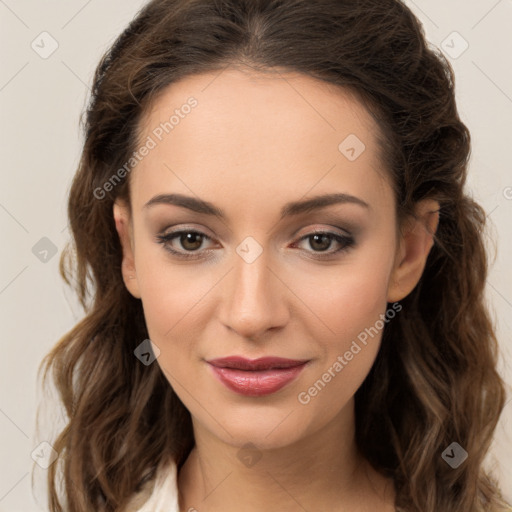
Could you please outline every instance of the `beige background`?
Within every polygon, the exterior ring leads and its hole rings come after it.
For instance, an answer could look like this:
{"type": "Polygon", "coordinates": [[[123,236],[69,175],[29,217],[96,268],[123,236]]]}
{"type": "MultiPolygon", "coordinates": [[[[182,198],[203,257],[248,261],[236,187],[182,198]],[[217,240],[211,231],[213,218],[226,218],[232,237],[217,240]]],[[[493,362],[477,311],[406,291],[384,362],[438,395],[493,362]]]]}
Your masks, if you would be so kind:
{"type": "MultiPolygon", "coordinates": [[[[94,69],[101,55],[143,4],[143,0],[46,0],[0,0],[0,33],[2,53],[0,74],[1,141],[0,208],[1,247],[0,252],[0,311],[2,324],[0,370],[2,385],[0,389],[0,511],[6,512],[46,510],[44,498],[38,491],[39,506],[30,489],[31,453],[50,450],[35,433],[36,406],[41,393],[36,381],[36,371],[39,363],[55,342],[81,318],[81,312],[73,296],[64,286],[58,274],[58,255],[68,237],[65,204],[68,187],[78,161],[82,141],[78,121],[88,93],[94,69]],[[35,256],[47,249],[46,262],[35,256]],[[59,45],[51,56],[43,55],[53,49],[52,45],[59,45]]],[[[487,292],[498,326],[502,352],[500,368],[508,383],[512,383],[512,278],[510,224],[512,220],[512,130],[511,126],[512,110],[512,0],[506,0],[408,0],[408,4],[422,22],[429,40],[448,54],[455,70],[459,112],[472,133],[473,146],[468,187],[475,198],[484,206],[494,227],[498,244],[497,258],[490,275],[487,292]]],[[[496,468],[507,498],[512,500],[512,403],[510,393],[489,460],[496,468]]],[[[36,479],[45,478],[45,470],[36,466],[36,479]]]]}

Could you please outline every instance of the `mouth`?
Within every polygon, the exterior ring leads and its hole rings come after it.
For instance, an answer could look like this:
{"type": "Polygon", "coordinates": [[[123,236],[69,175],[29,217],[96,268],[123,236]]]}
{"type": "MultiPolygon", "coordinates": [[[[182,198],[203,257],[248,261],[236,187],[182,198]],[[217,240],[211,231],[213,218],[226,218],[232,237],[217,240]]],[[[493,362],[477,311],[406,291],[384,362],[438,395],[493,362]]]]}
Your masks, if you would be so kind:
{"type": "Polygon", "coordinates": [[[232,391],[242,395],[254,397],[268,395],[278,391],[297,378],[309,360],[295,360],[276,357],[265,357],[253,360],[237,356],[220,358],[207,361],[215,377],[232,391]]]}

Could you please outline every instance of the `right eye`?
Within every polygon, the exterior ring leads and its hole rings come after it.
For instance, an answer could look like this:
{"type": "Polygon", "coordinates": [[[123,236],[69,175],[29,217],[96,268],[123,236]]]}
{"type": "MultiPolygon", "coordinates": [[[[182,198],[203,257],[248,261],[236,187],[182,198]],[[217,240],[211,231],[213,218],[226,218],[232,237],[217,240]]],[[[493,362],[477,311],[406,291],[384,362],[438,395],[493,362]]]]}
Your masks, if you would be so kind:
{"type": "Polygon", "coordinates": [[[189,229],[187,230],[179,230],[157,236],[157,243],[162,244],[167,251],[180,258],[198,258],[202,256],[195,254],[201,247],[204,240],[212,240],[207,235],[199,231],[189,229]],[[172,244],[177,238],[183,250],[177,250],[172,244]]]}

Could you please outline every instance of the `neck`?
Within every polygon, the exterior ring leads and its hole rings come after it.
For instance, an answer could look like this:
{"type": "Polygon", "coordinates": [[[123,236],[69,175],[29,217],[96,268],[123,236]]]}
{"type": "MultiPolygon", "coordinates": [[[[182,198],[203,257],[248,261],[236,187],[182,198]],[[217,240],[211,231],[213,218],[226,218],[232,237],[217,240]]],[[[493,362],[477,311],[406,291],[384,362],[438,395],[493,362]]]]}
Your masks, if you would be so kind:
{"type": "Polygon", "coordinates": [[[242,510],[249,512],[265,510],[279,510],[283,512],[302,510],[366,510],[360,506],[363,501],[381,504],[380,510],[389,510],[382,507],[383,500],[390,501],[389,490],[383,490],[384,477],[379,477],[359,453],[355,443],[355,427],[353,401],[320,431],[316,431],[290,445],[259,448],[234,446],[225,442],[194,423],[195,445],[179,473],[178,484],[181,510],[197,510],[203,512],[231,512],[242,510]]]}

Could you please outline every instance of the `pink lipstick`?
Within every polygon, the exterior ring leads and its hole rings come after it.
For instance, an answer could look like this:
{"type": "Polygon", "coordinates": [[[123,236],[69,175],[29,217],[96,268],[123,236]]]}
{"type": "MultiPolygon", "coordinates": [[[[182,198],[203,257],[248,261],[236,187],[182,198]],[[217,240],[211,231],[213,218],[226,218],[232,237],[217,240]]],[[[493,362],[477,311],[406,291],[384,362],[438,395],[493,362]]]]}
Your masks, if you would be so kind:
{"type": "Polygon", "coordinates": [[[295,360],[276,357],[267,357],[251,360],[238,356],[231,356],[207,361],[216,377],[228,388],[237,393],[248,396],[262,396],[274,393],[281,389],[298,376],[309,360],[295,360]]]}

